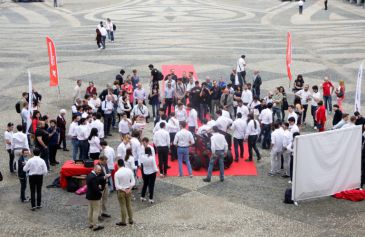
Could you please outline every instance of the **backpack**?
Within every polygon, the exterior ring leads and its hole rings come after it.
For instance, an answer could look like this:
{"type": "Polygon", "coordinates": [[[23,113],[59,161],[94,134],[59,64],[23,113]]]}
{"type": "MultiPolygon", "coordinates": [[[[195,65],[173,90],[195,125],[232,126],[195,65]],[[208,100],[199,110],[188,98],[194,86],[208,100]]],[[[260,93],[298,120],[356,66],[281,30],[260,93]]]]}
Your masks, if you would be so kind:
{"type": "Polygon", "coordinates": [[[113,31],[116,31],[116,27],[117,28],[115,24],[113,24],[113,31]]]}
{"type": "Polygon", "coordinates": [[[18,101],[15,106],[16,111],[17,113],[21,113],[21,110],[20,101],[18,101]]]}
{"type": "Polygon", "coordinates": [[[160,71],[156,70],[156,79],[159,81],[163,80],[164,76],[163,75],[160,71]]]}
{"type": "Polygon", "coordinates": [[[292,190],[291,188],[287,188],[285,191],[285,193],[283,203],[288,204],[294,204],[294,201],[292,199],[292,190]]]}

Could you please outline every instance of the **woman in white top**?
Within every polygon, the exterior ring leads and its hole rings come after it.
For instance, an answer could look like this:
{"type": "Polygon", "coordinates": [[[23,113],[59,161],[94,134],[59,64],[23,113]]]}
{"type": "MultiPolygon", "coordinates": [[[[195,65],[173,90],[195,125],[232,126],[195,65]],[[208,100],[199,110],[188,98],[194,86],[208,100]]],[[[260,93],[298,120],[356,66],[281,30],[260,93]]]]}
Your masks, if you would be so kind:
{"type": "Polygon", "coordinates": [[[129,148],[127,150],[126,148],[126,153],[124,161],[125,161],[125,167],[130,169],[135,175],[136,169],[137,171],[137,166],[135,164],[135,160],[133,156],[132,155],[132,150],[133,149],[129,148]]]}
{"type": "Polygon", "coordinates": [[[261,156],[258,149],[256,144],[258,137],[258,136],[260,133],[260,124],[256,119],[255,121],[254,116],[251,112],[248,116],[247,121],[247,126],[245,135],[245,139],[248,140],[249,156],[248,160],[245,161],[252,161],[253,159],[253,154],[252,150],[253,148],[256,153],[258,162],[261,158],[261,156]]]}
{"type": "Polygon", "coordinates": [[[318,102],[323,99],[322,98],[317,85],[315,85],[312,87],[313,93],[311,95],[311,114],[313,118],[313,123],[314,129],[317,129],[316,117],[316,113],[318,106],[318,102]]]}
{"type": "Polygon", "coordinates": [[[148,186],[149,194],[149,202],[152,203],[154,202],[153,199],[154,188],[156,177],[158,170],[155,157],[152,155],[152,151],[150,147],[146,147],[148,148],[145,148],[145,155],[143,155],[140,161],[141,167],[142,165],[143,179],[143,186],[141,196],[141,201],[146,201],[145,196],[147,188],[148,186]]]}
{"type": "Polygon", "coordinates": [[[100,152],[102,148],[100,144],[100,140],[98,136],[98,129],[96,128],[92,128],[90,134],[88,138],[89,146],[89,155],[91,159],[95,160],[99,159],[100,153],[100,152]]]}
{"type": "Polygon", "coordinates": [[[259,110],[255,107],[261,104],[258,97],[256,96],[254,96],[252,102],[248,105],[249,107],[250,112],[253,113],[255,118],[259,118],[258,117],[260,113],[259,110]]]}

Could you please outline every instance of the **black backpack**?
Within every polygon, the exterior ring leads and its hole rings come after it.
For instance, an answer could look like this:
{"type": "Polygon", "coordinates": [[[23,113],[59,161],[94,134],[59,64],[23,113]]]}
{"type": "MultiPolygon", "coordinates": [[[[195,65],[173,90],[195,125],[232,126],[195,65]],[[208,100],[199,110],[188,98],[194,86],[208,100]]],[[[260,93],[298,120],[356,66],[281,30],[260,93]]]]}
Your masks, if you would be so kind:
{"type": "Polygon", "coordinates": [[[16,111],[17,113],[21,113],[21,110],[20,101],[18,101],[15,106],[16,111]]]}
{"type": "Polygon", "coordinates": [[[162,72],[161,72],[158,70],[156,70],[156,79],[159,81],[163,80],[164,76],[163,76],[162,72]]]}
{"type": "Polygon", "coordinates": [[[288,204],[294,204],[294,201],[292,199],[292,188],[287,188],[285,191],[285,193],[283,203],[288,204]]]}
{"type": "Polygon", "coordinates": [[[113,24],[113,31],[116,31],[116,27],[117,28],[115,24],[113,24]]]}

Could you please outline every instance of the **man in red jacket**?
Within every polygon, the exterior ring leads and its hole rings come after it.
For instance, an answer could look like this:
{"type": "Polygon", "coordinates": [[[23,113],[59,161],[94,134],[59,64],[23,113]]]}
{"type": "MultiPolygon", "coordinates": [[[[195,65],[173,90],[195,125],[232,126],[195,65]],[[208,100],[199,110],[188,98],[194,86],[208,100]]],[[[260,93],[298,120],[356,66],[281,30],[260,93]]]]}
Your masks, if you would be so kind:
{"type": "Polygon", "coordinates": [[[326,109],[324,105],[323,106],[323,101],[319,101],[318,104],[318,108],[316,112],[316,118],[317,126],[319,130],[319,132],[323,132],[325,130],[326,116],[326,109]]]}

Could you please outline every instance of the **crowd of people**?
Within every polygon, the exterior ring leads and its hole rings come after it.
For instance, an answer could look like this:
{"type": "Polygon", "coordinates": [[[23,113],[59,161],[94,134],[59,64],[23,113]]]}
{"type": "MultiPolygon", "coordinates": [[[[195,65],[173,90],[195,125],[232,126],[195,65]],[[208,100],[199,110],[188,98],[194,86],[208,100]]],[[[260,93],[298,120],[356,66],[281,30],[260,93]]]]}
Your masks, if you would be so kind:
{"type": "Polygon", "coordinates": [[[327,129],[339,129],[359,125],[364,126],[365,120],[358,111],[351,116],[345,112],[342,106],[346,90],[342,80],[337,87],[326,77],[321,85],[307,85],[302,75],[297,76],[292,89],[294,100],[290,103],[284,87],[273,88],[265,95],[261,94],[262,79],[258,70],[254,71],[252,79],[247,77],[245,55],[241,55],[230,75],[228,84],[224,79],[212,80],[208,77],[204,80],[198,80],[193,72],[183,72],[179,78],[173,69],[165,76],[151,64],[148,90],[144,89],[136,68],[128,75],[122,68],[114,81],[101,90],[90,81],[85,89],[82,80],[76,80],[71,108],[72,120],[66,133],[66,109],[61,109],[59,115],[46,116],[41,113],[41,95],[35,91],[30,99],[25,92],[15,107],[20,114],[22,123],[16,126],[17,131],[13,132],[14,124],[9,122],[5,135],[6,148],[9,154],[9,168],[11,173],[18,171],[21,189],[20,199],[23,203],[29,201],[25,194],[27,180],[29,176],[32,209],[41,208],[41,197],[42,177],[59,163],[57,159],[57,149],[68,152],[68,141],[71,141],[71,159],[76,160],[98,160],[93,170],[87,177],[87,193],[86,197],[89,201],[89,227],[96,231],[103,228],[99,222],[100,218],[110,218],[107,209],[107,199],[110,192],[117,191],[121,210],[121,221],[116,224],[124,227],[127,223],[127,215],[129,224],[133,224],[133,216],[131,204],[134,189],[139,185],[139,178],[143,181],[140,201],[147,201],[146,195],[148,189],[148,203],[154,203],[154,188],[157,175],[163,178],[169,175],[169,153],[172,160],[178,160],[179,176],[183,176],[183,162],[188,167],[188,176],[193,177],[192,169],[189,158],[189,147],[194,146],[197,136],[208,136],[210,140],[210,149],[212,153],[205,182],[210,182],[214,163],[218,162],[220,169],[220,181],[224,182],[224,168],[223,159],[231,148],[224,134],[229,133],[233,135],[233,155],[236,162],[244,157],[244,142],[248,144],[248,162],[253,162],[255,152],[258,163],[262,158],[259,148],[270,150],[271,167],[268,176],[292,177],[293,140],[303,129],[321,132],[327,129]],[[109,137],[118,135],[120,143],[115,149],[108,144],[109,137]],[[33,109],[31,127],[27,132],[28,111],[31,105],[33,109]],[[148,138],[145,130],[150,122],[154,123],[152,137],[148,138]],[[337,99],[337,104],[332,105],[333,94],[337,99]],[[327,121],[333,112],[331,126],[327,121]],[[137,177],[139,168],[143,177],[137,177]],[[30,158],[31,147],[34,157],[30,158]],[[157,152],[158,162],[154,159],[157,152]],[[114,179],[110,175],[115,172],[114,179]],[[308,117],[310,112],[312,122],[308,117]],[[37,202],[34,200],[37,192],[37,202]]]}

